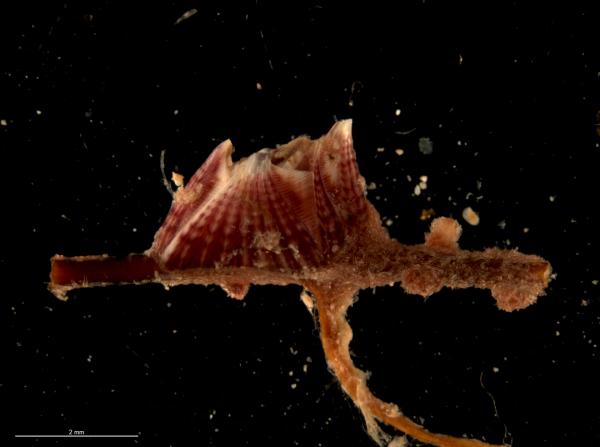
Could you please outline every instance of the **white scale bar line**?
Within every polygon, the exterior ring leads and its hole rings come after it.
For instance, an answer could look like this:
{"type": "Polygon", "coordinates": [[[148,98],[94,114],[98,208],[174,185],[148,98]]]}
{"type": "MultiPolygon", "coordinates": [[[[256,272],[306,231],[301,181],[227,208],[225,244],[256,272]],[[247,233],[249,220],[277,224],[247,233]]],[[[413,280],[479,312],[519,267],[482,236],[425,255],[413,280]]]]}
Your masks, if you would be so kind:
{"type": "Polygon", "coordinates": [[[14,435],[15,438],[138,438],[140,435],[14,435]]]}

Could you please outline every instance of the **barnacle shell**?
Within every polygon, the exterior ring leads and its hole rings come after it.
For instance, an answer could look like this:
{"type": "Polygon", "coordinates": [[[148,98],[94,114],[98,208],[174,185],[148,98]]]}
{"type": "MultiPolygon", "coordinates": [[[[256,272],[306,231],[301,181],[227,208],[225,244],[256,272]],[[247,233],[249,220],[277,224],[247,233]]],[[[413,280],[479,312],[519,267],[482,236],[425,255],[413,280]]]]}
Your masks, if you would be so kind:
{"type": "Polygon", "coordinates": [[[218,146],[185,186],[177,191],[170,211],[164,223],[157,233],[149,253],[168,270],[222,267],[264,267],[294,270],[321,266],[345,244],[347,236],[370,214],[365,212],[369,205],[365,197],[365,183],[357,168],[351,133],[351,119],[336,123],[327,134],[316,140],[300,137],[275,149],[263,149],[233,164],[231,157],[233,146],[229,139],[218,146]]]}

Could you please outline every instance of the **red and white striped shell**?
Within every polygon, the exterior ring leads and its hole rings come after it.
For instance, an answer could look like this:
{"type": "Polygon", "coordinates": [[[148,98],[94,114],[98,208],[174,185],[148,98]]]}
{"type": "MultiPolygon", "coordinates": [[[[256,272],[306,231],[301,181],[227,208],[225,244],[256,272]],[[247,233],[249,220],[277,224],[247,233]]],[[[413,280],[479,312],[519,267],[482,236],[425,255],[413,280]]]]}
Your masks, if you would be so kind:
{"type": "Polygon", "coordinates": [[[231,159],[233,147],[229,139],[218,145],[185,187],[177,191],[169,214],[156,235],[149,253],[168,270],[179,270],[195,268],[244,267],[291,269],[295,270],[323,265],[329,257],[340,249],[346,237],[365,216],[368,203],[365,197],[365,183],[357,168],[351,133],[351,119],[336,123],[327,134],[315,141],[302,136],[276,149],[263,149],[235,163],[231,159]]]}

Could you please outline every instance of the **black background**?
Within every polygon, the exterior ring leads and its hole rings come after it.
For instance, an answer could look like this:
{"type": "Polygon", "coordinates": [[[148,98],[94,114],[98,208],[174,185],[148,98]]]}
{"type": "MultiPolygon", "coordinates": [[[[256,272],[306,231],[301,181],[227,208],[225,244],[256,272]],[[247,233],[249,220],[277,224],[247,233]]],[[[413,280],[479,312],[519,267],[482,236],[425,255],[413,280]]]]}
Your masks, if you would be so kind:
{"type": "MultiPolygon", "coordinates": [[[[482,217],[476,228],[464,223],[463,248],[498,246],[541,255],[551,261],[557,276],[536,306],[509,315],[496,309],[486,290],[443,291],[427,300],[405,294],[398,286],[363,291],[349,314],[355,335],[352,347],[356,364],[372,373],[370,384],[374,392],[432,430],[501,442],[505,424],[516,446],[600,446],[599,350],[598,174],[600,140],[595,114],[600,110],[599,16],[572,1],[560,7],[534,2],[451,2],[409,1],[378,3],[256,1],[232,5],[222,2],[105,2],[21,2],[17,9],[1,10],[0,107],[4,193],[1,313],[3,350],[0,371],[3,445],[65,445],[65,440],[14,439],[14,434],[63,434],[76,429],[91,434],[140,434],[138,439],[113,440],[110,445],[372,446],[359,414],[326,369],[315,323],[298,298],[299,287],[253,287],[244,302],[229,300],[218,287],[119,287],[74,291],[67,303],[56,300],[46,289],[51,254],[139,253],[148,247],[171,203],[158,167],[161,150],[166,150],[167,170],[190,176],[218,142],[231,137],[238,158],[302,134],[320,137],[337,119],[353,118],[355,146],[362,175],[377,186],[368,194],[397,240],[419,244],[429,223],[418,218],[424,208],[459,219],[464,206],[472,206],[482,217]],[[420,153],[417,142],[424,137],[434,142],[431,155],[420,153]],[[428,188],[419,195],[412,193],[420,175],[428,175],[428,188]],[[198,13],[176,24],[177,18],[194,7],[198,13]]],[[[101,443],[82,439],[68,441],[82,445],[101,443]]]]}

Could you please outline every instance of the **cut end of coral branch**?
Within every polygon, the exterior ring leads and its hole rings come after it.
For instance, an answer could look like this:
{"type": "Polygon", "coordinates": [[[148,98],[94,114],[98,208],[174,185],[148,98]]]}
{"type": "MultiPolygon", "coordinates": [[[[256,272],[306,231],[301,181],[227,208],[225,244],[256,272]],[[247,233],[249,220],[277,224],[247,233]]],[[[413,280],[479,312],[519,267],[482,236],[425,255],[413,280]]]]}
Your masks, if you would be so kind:
{"type": "Polygon", "coordinates": [[[61,255],[56,255],[51,258],[51,267],[49,289],[56,297],[63,300],[67,300],[67,292],[75,288],[85,287],[89,285],[97,285],[127,283],[141,283],[155,280],[158,268],[154,259],[142,254],[134,254],[121,258],[112,257],[107,255],[89,256],[65,257],[61,255]]]}

